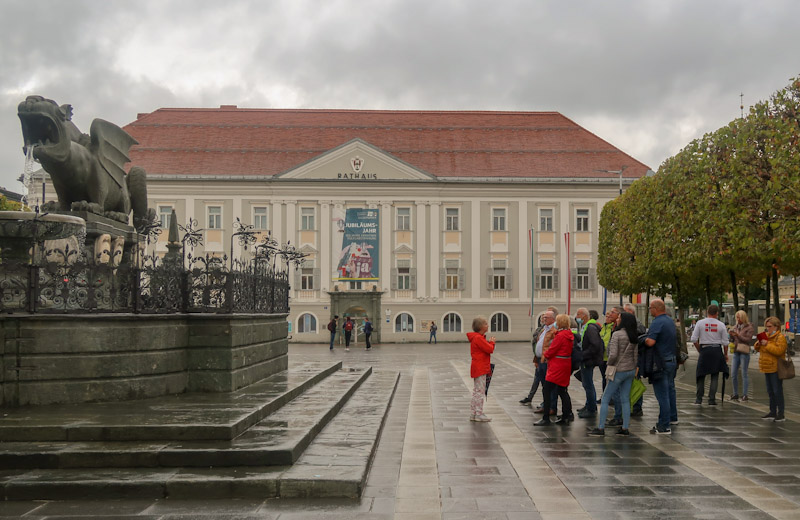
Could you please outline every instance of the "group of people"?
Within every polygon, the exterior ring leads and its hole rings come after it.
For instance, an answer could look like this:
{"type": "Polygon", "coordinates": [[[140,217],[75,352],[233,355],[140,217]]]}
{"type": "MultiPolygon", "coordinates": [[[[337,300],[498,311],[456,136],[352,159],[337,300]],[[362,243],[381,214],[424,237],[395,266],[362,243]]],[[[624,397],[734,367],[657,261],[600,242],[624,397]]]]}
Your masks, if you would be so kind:
{"type": "MultiPolygon", "coordinates": [[[[597,311],[579,308],[574,317],[558,313],[558,309],[550,306],[541,316],[540,325],[534,333],[532,342],[535,373],[530,392],[519,403],[530,406],[540,385],[542,389],[542,402],[534,412],[543,416],[533,424],[538,427],[570,423],[575,420],[568,388],[572,375],[581,381],[586,398],[584,406],[577,411],[580,418],[597,420],[597,426],[587,428],[589,436],[603,436],[607,425],[617,426],[616,435],[628,436],[631,416],[643,416],[641,395],[632,402],[631,389],[635,380],[645,378],[649,380],[659,405],[658,419],[650,434],[671,434],[671,426],[679,422],[676,403],[675,378],[678,366],[689,357],[675,324],[668,314],[663,299],[653,299],[648,309],[653,318],[648,329],[637,320],[633,304],[611,308],[601,325],[597,311]],[[594,380],[595,367],[599,370],[602,380],[602,398],[598,401],[594,380]],[[607,421],[610,403],[614,404],[614,417],[607,421]],[[562,414],[557,414],[558,398],[562,403],[562,414]]],[[[787,343],[780,331],[780,321],[774,317],[766,318],[765,335],[753,344],[753,330],[744,311],[736,312],[737,325],[729,331],[717,318],[719,310],[715,304],[707,308],[707,317],[696,324],[690,340],[698,351],[696,404],[702,404],[706,374],[711,376],[708,404],[715,405],[719,374],[727,370],[729,341],[734,346],[733,377],[734,394],[730,399],[738,400],[738,368],[742,368],[744,389],[743,400],[747,400],[747,370],[751,348],[760,352],[759,366],[766,379],[771,411],[762,418],[777,421],[785,421],[782,382],[777,375],[778,359],[785,355],[787,343]]],[[[491,374],[490,357],[495,348],[495,337],[485,338],[489,322],[480,316],[473,320],[472,332],[468,332],[472,361],[470,373],[474,381],[470,417],[471,421],[486,422],[492,420],[483,413],[487,377],[491,374]]]]}
{"type": "MultiPolygon", "coordinates": [[[[348,316],[343,323],[341,329],[341,333],[344,337],[345,345],[345,351],[349,351],[352,338],[352,333],[356,325],[352,318],[348,316]]],[[[330,350],[334,350],[334,344],[338,326],[339,316],[335,314],[326,327],[330,333],[330,350]]],[[[373,331],[373,327],[369,317],[364,317],[363,329],[365,340],[366,350],[371,350],[371,335],[373,331]]]]}

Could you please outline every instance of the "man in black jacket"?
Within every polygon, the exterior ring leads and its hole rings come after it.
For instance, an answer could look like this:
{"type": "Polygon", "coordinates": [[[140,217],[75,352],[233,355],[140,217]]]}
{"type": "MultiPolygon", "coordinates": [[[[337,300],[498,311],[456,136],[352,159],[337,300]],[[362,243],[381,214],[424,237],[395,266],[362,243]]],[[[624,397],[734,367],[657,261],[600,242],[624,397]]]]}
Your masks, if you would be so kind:
{"type": "Polygon", "coordinates": [[[599,316],[596,310],[589,311],[584,308],[578,308],[575,318],[578,323],[581,341],[582,359],[580,374],[582,383],[586,396],[586,404],[578,413],[579,418],[594,418],[597,413],[597,397],[593,379],[594,368],[602,363],[604,350],[604,343],[600,335],[600,326],[596,321],[599,316]]]}

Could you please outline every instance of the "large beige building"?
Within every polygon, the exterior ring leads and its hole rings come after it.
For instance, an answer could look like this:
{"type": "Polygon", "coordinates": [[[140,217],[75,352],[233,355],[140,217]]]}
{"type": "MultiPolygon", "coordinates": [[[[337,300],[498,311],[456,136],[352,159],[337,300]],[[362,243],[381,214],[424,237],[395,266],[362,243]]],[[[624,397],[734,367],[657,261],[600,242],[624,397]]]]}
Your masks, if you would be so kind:
{"type": "MultiPolygon", "coordinates": [[[[646,174],[649,168],[558,113],[305,110],[242,109],[225,105],[218,109],[162,109],[140,116],[125,129],[140,142],[132,151],[132,163],[147,169],[150,206],[156,208],[165,226],[173,208],[181,224],[195,218],[203,229],[204,243],[195,253],[247,255],[232,237],[235,218],[309,254],[304,266],[292,275],[291,315],[293,342],[328,342],[326,325],[332,315],[372,318],[379,342],[427,341],[430,321],[437,323],[439,341],[463,341],[475,315],[486,315],[498,340],[528,340],[534,316],[551,304],[563,310],[585,306],[602,310],[604,291],[597,283],[598,220],[603,204],[617,196],[621,187],[646,174]]],[[[608,294],[609,305],[618,300],[618,295],[608,294]]],[[[156,247],[165,252],[165,235],[156,247]]]]}

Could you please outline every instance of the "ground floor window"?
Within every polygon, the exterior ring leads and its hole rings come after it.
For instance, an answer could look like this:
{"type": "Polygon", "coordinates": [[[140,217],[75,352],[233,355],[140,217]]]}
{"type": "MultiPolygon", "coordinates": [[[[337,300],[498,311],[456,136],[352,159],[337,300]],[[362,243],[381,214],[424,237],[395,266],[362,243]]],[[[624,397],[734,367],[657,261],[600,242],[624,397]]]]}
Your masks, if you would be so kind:
{"type": "Polygon", "coordinates": [[[395,324],[395,332],[413,332],[413,317],[409,314],[405,313],[401,313],[396,317],[395,324]]]}
{"type": "Polygon", "coordinates": [[[316,333],[317,331],[316,319],[313,315],[306,313],[298,316],[297,331],[299,333],[316,333]]]}
{"type": "Polygon", "coordinates": [[[461,318],[458,314],[452,313],[448,313],[445,317],[443,321],[443,332],[461,332],[462,330],[461,318]]]}
{"type": "Polygon", "coordinates": [[[497,313],[492,316],[490,323],[490,332],[509,332],[509,323],[508,316],[503,313],[497,313]]]}

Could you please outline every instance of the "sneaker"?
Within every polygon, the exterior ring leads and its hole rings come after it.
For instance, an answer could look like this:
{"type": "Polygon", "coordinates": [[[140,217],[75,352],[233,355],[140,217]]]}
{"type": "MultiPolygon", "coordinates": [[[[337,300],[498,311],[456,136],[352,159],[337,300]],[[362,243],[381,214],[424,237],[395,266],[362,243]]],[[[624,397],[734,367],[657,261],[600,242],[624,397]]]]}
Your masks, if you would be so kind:
{"type": "Polygon", "coordinates": [[[740,401],[739,400],[739,396],[736,394],[730,397],[730,400],[736,402],[740,401]]]}
{"type": "Polygon", "coordinates": [[[774,419],[776,418],[776,414],[772,412],[770,412],[763,416],[762,415],[762,419],[774,419]]]}
{"type": "Polygon", "coordinates": [[[718,403],[714,400],[710,400],[708,403],[709,406],[716,406],[717,404],[718,403]]]}
{"type": "Polygon", "coordinates": [[[630,434],[629,430],[621,427],[617,430],[616,435],[621,436],[630,436],[630,434]]]}
{"type": "Polygon", "coordinates": [[[552,424],[548,417],[544,417],[538,421],[533,423],[534,426],[549,426],[552,424]]]}
{"type": "Polygon", "coordinates": [[[349,351],[350,350],[349,347],[345,347],[345,351],[349,351]]]}
{"type": "Polygon", "coordinates": [[[745,395],[741,397],[741,401],[743,402],[748,401],[750,401],[750,398],[746,395],[745,395]]]}
{"type": "Polygon", "coordinates": [[[696,400],[694,403],[695,406],[699,406],[702,405],[702,401],[700,400],[696,400]]]}
{"type": "Polygon", "coordinates": [[[671,429],[669,428],[659,428],[658,426],[654,426],[650,431],[651,434],[671,434],[671,429]]]}
{"type": "Polygon", "coordinates": [[[587,411],[585,410],[578,413],[578,417],[583,419],[592,418],[596,417],[597,413],[596,411],[587,411]]]}
{"type": "Polygon", "coordinates": [[[586,410],[586,407],[585,406],[580,408],[577,411],[577,413],[580,413],[586,410]]]}
{"type": "Polygon", "coordinates": [[[532,399],[527,397],[519,401],[520,404],[522,405],[531,406],[532,399]]]}
{"type": "Polygon", "coordinates": [[[476,415],[472,414],[471,416],[470,414],[470,421],[475,421],[476,415]]]}
{"type": "Polygon", "coordinates": [[[677,419],[670,421],[670,425],[674,425],[679,424],[679,420],[677,419]]]}
{"type": "Polygon", "coordinates": [[[594,428],[588,432],[587,435],[590,436],[604,436],[604,429],[596,428],[594,428]]]}
{"type": "Polygon", "coordinates": [[[490,422],[491,418],[483,414],[479,414],[481,415],[476,415],[472,420],[476,422],[490,422]]]}
{"type": "Polygon", "coordinates": [[[368,347],[364,350],[370,351],[371,349],[371,347],[368,347]]]}
{"type": "Polygon", "coordinates": [[[639,410],[633,410],[630,415],[632,417],[641,417],[643,416],[643,412],[640,408],[639,410]]]}
{"type": "Polygon", "coordinates": [[[612,418],[606,422],[606,426],[622,426],[623,422],[622,419],[614,419],[612,418]]]}
{"type": "Polygon", "coordinates": [[[783,414],[779,414],[775,417],[774,422],[785,422],[785,417],[783,414]]]}

